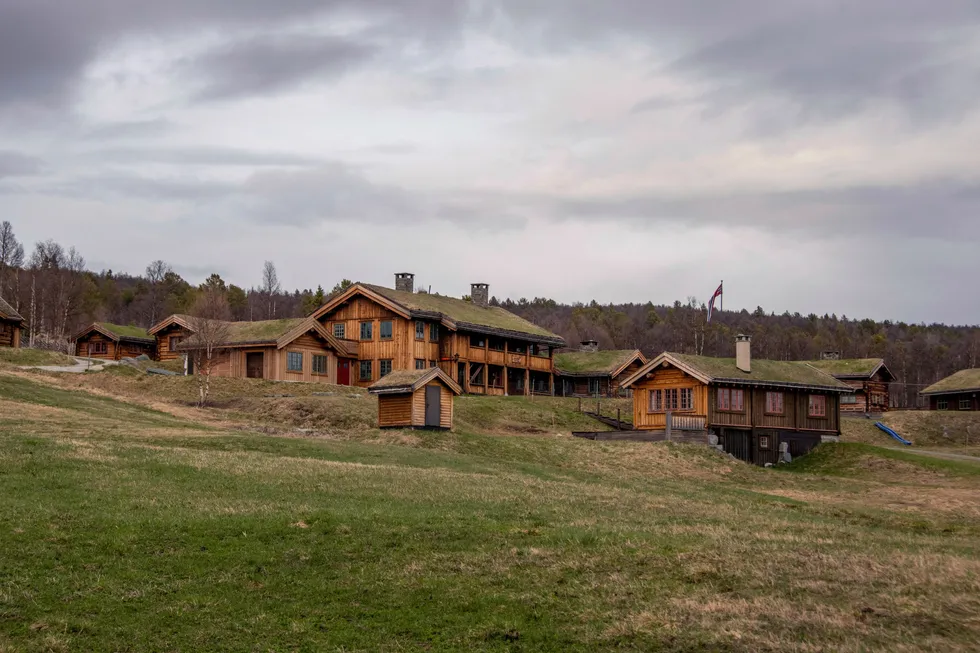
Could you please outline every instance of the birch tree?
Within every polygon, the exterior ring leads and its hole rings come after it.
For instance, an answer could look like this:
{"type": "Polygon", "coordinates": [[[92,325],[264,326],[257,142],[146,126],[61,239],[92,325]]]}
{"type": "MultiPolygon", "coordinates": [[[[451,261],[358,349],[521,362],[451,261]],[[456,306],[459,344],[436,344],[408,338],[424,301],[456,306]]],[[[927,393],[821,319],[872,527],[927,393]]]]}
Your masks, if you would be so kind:
{"type": "Polygon", "coordinates": [[[264,294],[267,301],[267,319],[274,319],[276,312],[276,297],[281,291],[281,286],[275,265],[272,261],[265,261],[263,269],[261,292],[264,294]]]}
{"type": "Polygon", "coordinates": [[[13,305],[15,309],[19,309],[19,300],[16,281],[19,277],[19,271],[25,261],[25,252],[22,244],[17,240],[10,222],[5,221],[0,224],[0,297],[4,297],[13,305]]]}
{"type": "Polygon", "coordinates": [[[187,341],[194,347],[190,353],[193,360],[199,395],[199,406],[205,407],[209,400],[211,377],[222,347],[227,342],[230,330],[230,311],[225,293],[216,287],[204,285],[192,311],[191,324],[194,335],[187,341]]]}

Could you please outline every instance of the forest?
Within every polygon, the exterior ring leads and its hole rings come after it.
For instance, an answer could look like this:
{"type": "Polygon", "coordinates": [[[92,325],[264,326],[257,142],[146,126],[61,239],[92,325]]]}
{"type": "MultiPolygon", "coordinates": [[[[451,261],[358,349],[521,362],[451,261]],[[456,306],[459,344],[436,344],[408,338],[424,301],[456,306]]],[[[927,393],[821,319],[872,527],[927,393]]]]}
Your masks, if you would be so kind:
{"type": "MultiPolygon", "coordinates": [[[[891,394],[896,407],[915,407],[918,390],[960,369],[977,367],[980,356],[980,327],[906,323],[825,315],[777,314],[763,310],[715,311],[709,324],[705,304],[692,296],[667,307],[650,303],[621,304],[579,303],[568,305],[546,298],[494,299],[490,301],[564,337],[571,347],[584,340],[597,340],[603,349],[640,349],[649,357],[664,351],[732,357],[734,335],[745,332],[753,337],[753,356],[781,360],[811,360],[830,350],[846,358],[883,357],[897,379],[891,394]]],[[[89,271],[80,252],[51,240],[37,242],[29,253],[6,221],[0,225],[0,295],[29,321],[24,345],[62,349],[75,332],[94,321],[148,327],[170,314],[191,312],[203,288],[220,290],[234,320],[258,320],[306,316],[324,303],[331,293],[338,292],[353,283],[345,278],[325,291],[323,287],[283,290],[273,261],[263,263],[261,286],[246,288],[230,283],[213,273],[200,287],[187,282],[164,261],[151,261],[141,276],[109,270],[89,271]]]]}

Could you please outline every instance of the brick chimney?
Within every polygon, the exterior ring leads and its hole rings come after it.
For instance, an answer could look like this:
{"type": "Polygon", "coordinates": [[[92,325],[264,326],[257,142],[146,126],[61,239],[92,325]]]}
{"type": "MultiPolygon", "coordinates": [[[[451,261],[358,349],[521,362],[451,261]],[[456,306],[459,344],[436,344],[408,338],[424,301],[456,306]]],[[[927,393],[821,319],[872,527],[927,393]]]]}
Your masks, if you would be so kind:
{"type": "Polygon", "coordinates": [[[586,352],[599,352],[599,343],[595,340],[586,340],[581,342],[581,351],[586,352]]]}
{"type": "Polygon", "coordinates": [[[747,335],[736,335],[736,367],[741,371],[747,373],[751,373],[751,337],[747,335]]]}
{"type": "Polygon", "coordinates": [[[485,283],[473,283],[471,286],[471,297],[473,304],[482,307],[489,307],[489,286],[485,283]]]}
{"type": "Polygon", "coordinates": [[[410,293],[414,292],[414,273],[395,273],[395,289],[401,291],[409,292],[410,293]]]}

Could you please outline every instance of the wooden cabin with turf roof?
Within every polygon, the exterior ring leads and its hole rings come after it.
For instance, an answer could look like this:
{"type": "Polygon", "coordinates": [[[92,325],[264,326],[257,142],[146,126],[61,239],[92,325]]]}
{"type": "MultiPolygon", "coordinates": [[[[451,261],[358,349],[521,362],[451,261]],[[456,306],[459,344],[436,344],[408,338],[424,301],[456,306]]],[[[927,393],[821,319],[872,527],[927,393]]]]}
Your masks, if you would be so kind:
{"type": "Polygon", "coordinates": [[[450,430],[453,424],[454,397],[462,392],[461,387],[438,367],[425,369],[395,371],[374,383],[367,390],[378,397],[379,415],[379,428],[443,429],[450,430]]]}
{"type": "Polygon", "coordinates": [[[0,297],[0,347],[17,348],[21,347],[21,334],[25,320],[11,305],[0,297]]]}
{"type": "Polygon", "coordinates": [[[471,300],[414,291],[414,274],[398,273],[394,289],[359,282],[332,298],[312,315],[334,336],[348,343],[356,353],[352,369],[339,371],[342,379],[349,373],[352,384],[367,387],[393,372],[438,367],[467,393],[489,395],[554,395],[553,351],[566,345],[561,337],[489,302],[488,284],[471,284],[471,300]]]}
{"type": "Polygon", "coordinates": [[[781,443],[786,443],[789,452],[794,456],[805,454],[825,439],[840,437],[840,396],[852,391],[851,387],[806,362],[751,360],[751,338],[740,335],[736,341],[736,358],[719,358],[671,353],[665,353],[648,362],[622,384],[634,390],[634,430],[665,431],[669,420],[674,433],[703,433],[708,441],[713,434],[725,451],[742,460],[760,465],[778,463],[781,443]]]}
{"type": "Polygon", "coordinates": [[[614,397],[620,394],[621,382],[629,377],[647,362],[646,357],[638,350],[610,350],[600,351],[596,341],[584,341],[580,350],[562,352],[555,355],[556,394],[565,397],[614,397]]]}
{"type": "Polygon", "coordinates": [[[75,355],[81,357],[108,360],[120,360],[124,358],[133,358],[143,355],[153,358],[155,357],[156,340],[144,328],[118,325],[106,322],[96,322],[78,332],[73,339],[75,346],[75,355]]]}
{"type": "MultiPolygon", "coordinates": [[[[213,361],[211,374],[218,377],[263,379],[277,381],[337,384],[337,361],[352,355],[348,344],[337,339],[318,322],[309,318],[297,318],[251,322],[225,322],[225,336],[216,346],[217,352],[213,361]]],[[[189,355],[187,373],[194,374],[194,361],[198,359],[202,346],[197,333],[193,333],[176,346],[176,351],[189,355]]],[[[193,317],[190,323],[193,331],[193,317]]]]}
{"type": "Polygon", "coordinates": [[[920,394],[927,400],[929,410],[950,411],[980,411],[980,368],[961,370],[924,389],[920,394]]]}
{"type": "Polygon", "coordinates": [[[156,344],[156,360],[164,362],[178,359],[182,355],[176,349],[184,340],[192,335],[194,331],[192,325],[193,318],[189,315],[175,314],[168,317],[151,327],[148,331],[151,336],[155,338],[156,344]]]}
{"type": "Polygon", "coordinates": [[[842,359],[829,352],[821,360],[809,362],[811,365],[827,373],[851,387],[852,393],[841,396],[841,412],[846,413],[883,413],[890,409],[890,385],[895,379],[882,358],[850,359],[842,359]]]}

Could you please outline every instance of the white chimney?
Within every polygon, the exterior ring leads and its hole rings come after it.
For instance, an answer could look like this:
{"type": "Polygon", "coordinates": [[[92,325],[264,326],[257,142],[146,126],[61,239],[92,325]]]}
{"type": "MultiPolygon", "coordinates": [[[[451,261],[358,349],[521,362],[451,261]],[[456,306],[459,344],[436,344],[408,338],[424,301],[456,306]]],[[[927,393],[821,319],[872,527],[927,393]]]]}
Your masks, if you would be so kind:
{"type": "Polygon", "coordinates": [[[736,367],[741,371],[747,373],[751,373],[751,337],[746,335],[738,335],[736,338],[736,367]]]}

